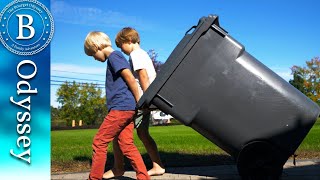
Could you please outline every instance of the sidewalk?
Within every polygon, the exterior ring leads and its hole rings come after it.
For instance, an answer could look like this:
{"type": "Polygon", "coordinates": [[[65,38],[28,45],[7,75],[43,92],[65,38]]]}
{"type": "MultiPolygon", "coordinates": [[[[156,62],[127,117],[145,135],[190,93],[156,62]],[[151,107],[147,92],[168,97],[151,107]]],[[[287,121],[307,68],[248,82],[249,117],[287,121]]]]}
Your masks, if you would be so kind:
{"type": "MultiPolygon", "coordinates": [[[[223,165],[219,166],[215,166],[193,167],[185,167],[171,168],[167,168],[165,174],[161,176],[152,176],[151,179],[154,180],[171,180],[175,179],[186,180],[184,179],[192,180],[215,179],[240,179],[237,170],[236,165],[223,165]]],[[[294,166],[292,160],[288,160],[288,162],[284,166],[282,177],[283,180],[320,180],[320,160],[299,160],[296,162],[296,166],[294,166]]],[[[82,172],[80,173],[58,174],[53,174],[50,179],[57,180],[64,179],[83,180],[87,178],[90,172],[82,172]]],[[[123,176],[115,179],[127,180],[136,179],[135,172],[133,171],[128,171],[123,176]]]]}

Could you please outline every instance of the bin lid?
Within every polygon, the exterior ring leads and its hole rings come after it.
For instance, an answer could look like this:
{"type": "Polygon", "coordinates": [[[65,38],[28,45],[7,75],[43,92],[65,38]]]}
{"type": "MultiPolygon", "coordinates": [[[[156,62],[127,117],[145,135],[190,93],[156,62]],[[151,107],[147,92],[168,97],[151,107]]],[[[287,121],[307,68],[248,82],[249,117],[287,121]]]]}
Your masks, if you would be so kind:
{"type": "MultiPolygon", "coordinates": [[[[197,26],[193,26],[188,30],[183,38],[175,48],[168,58],[166,62],[162,67],[162,71],[158,74],[156,78],[143,95],[138,102],[136,108],[139,109],[143,108],[156,109],[156,107],[151,104],[152,100],[157,94],[179,65],[203,33],[207,31],[213,24],[217,27],[219,27],[218,15],[209,15],[208,17],[204,17],[200,18],[197,26]],[[193,29],[195,30],[191,34],[187,34],[193,29]]],[[[221,33],[226,35],[228,33],[221,28],[221,33]]]]}

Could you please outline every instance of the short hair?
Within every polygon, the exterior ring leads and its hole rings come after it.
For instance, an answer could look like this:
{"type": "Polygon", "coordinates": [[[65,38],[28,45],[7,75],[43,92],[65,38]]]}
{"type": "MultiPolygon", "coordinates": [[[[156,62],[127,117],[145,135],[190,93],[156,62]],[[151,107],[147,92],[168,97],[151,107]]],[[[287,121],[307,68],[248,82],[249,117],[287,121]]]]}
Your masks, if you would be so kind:
{"type": "Polygon", "coordinates": [[[111,42],[109,37],[105,33],[97,31],[89,32],[85,39],[84,48],[85,53],[89,56],[91,56],[95,54],[98,50],[101,50],[105,48],[106,47],[111,46],[111,42]]]}
{"type": "Polygon", "coordinates": [[[121,48],[121,45],[124,43],[133,42],[131,43],[136,43],[140,44],[140,38],[138,33],[134,28],[128,27],[126,27],[122,29],[116,36],[115,42],[117,47],[121,48]]]}

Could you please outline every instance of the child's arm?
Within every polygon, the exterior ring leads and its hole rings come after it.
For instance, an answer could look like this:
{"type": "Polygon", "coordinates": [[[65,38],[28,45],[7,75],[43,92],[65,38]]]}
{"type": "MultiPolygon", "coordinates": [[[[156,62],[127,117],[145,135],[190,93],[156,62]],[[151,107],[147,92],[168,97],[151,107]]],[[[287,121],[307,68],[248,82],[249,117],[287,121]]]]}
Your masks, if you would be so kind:
{"type": "Polygon", "coordinates": [[[147,69],[141,69],[137,70],[138,75],[140,84],[143,91],[144,92],[146,91],[150,84],[150,83],[147,71],[145,70],[147,69]]]}
{"type": "Polygon", "coordinates": [[[136,101],[137,103],[140,98],[140,96],[137,83],[133,75],[129,69],[124,69],[121,71],[121,75],[127,84],[133,94],[136,101]]]}

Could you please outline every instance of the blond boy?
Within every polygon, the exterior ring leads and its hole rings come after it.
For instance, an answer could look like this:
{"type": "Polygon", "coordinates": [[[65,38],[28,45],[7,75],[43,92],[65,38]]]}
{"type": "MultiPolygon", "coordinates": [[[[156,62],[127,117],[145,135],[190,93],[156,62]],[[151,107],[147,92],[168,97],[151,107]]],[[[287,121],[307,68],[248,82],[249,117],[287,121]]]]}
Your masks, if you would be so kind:
{"type": "Polygon", "coordinates": [[[122,152],[130,161],[137,175],[137,179],[150,179],[141,155],[133,142],[133,132],[134,126],[132,120],[135,110],[136,103],[140,97],[137,85],[133,75],[130,70],[130,66],[124,57],[121,52],[113,50],[109,37],[102,32],[90,32],[85,39],[84,48],[85,53],[89,56],[93,56],[95,60],[102,62],[107,61],[106,84],[106,91],[107,105],[109,113],[105,118],[93,140],[92,148],[93,146],[92,164],[89,179],[96,180],[102,180],[107,157],[108,144],[116,138],[122,152]]]}

